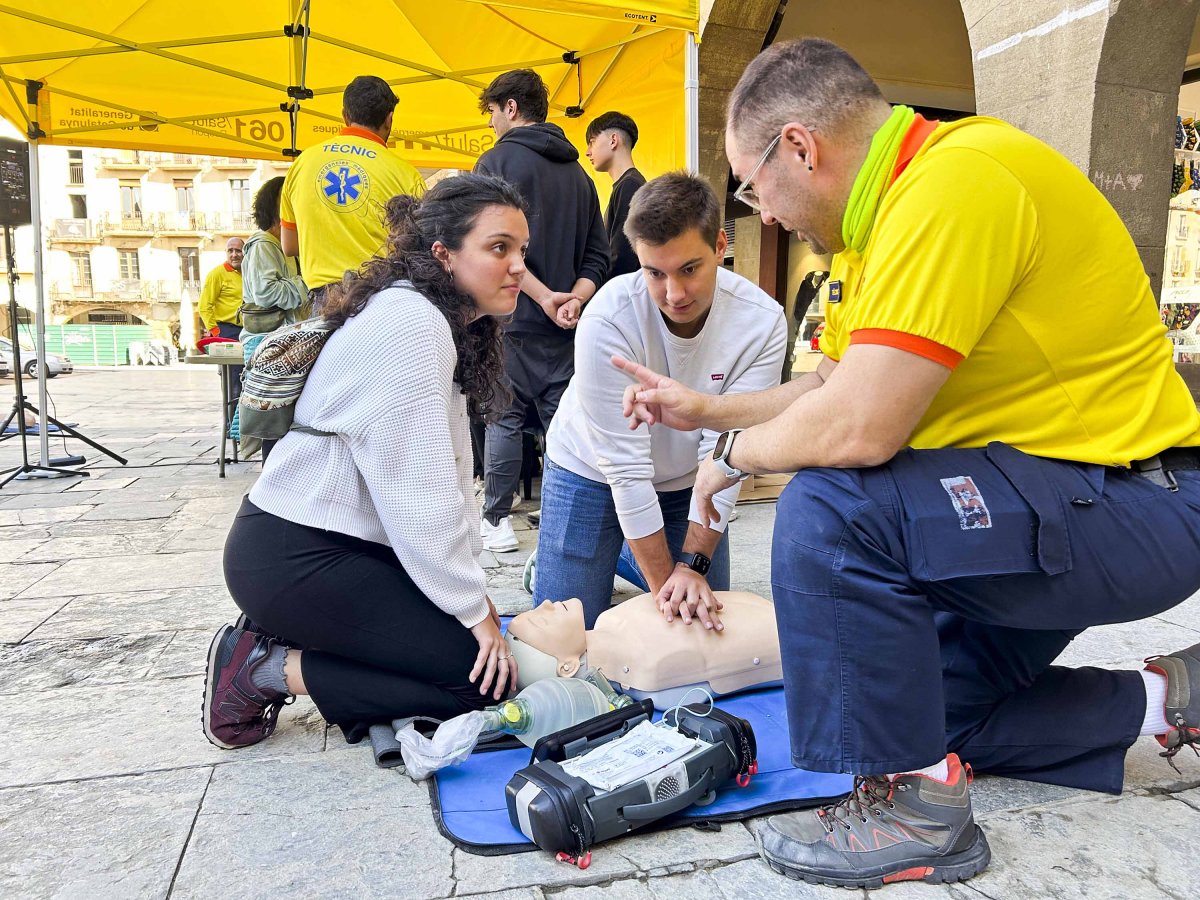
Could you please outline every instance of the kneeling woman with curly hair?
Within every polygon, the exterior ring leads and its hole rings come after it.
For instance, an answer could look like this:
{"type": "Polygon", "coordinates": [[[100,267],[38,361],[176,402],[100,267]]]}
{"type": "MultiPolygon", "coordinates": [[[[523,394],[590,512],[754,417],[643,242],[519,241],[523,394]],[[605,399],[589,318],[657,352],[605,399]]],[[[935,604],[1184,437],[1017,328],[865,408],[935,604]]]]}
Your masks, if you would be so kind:
{"type": "Polygon", "coordinates": [[[297,401],[294,423],[329,435],[292,431],[281,439],[234,520],[223,555],[226,582],[243,618],[218,630],[209,652],[203,725],[210,742],[229,749],[257,743],[272,733],[281,706],[294,695],[311,695],[322,715],[356,743],[372,724],[418,715],[443,719],[496,702],[516,683],[516,664],[509,659],[480,563],[479,518],[474,498],[468,414],[485,415],[501,386],[502,358],[498,317],[514,312],[523,273],[528,230],[522,198],[509,184],[491,177],[467,175],[441,181],[420,200],[398,195],[387,204],[389,239],[386,255],[371,260],[329,292],[323,316],[334,327],[297,401]]]}

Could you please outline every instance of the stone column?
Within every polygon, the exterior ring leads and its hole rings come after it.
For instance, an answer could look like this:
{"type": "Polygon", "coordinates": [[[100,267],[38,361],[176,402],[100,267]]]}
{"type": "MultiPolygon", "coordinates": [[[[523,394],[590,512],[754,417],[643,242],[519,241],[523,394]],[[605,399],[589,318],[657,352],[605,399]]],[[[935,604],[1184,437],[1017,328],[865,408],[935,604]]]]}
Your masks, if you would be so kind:
{"type": "Polygon", "coordinates": [[[700,92],[699,104],[700,174],[708,180],[724,204],[728,177],[728,164],[724,150],[725,110],[728,97],[748,63],[759,53],[779,5],[779,0],[707,0],[702,5],[702,36],[699,52],[700,92]]]}
{"type": "Polygon", "coordinates": [[[1052,145],[1083,170],[1112,203],[1134,238],[1156,295],[1161,287],[1167,225],[1174,126],[1178,93],[1196,15],[1197,0],[961,0],[973,52],[977,112],[1004,119],[1052,145]]]}

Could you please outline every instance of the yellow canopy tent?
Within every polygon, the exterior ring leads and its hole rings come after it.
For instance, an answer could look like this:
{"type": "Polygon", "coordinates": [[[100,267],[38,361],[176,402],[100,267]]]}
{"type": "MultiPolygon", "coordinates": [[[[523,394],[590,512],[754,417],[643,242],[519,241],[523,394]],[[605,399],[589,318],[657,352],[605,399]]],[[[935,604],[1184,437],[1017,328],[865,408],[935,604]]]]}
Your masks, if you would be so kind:
{"type": "MultiPolygon", "coordinates": [[[[469,169],[495,139],[478,110],[478,94],[495,75],[514,68],[534,68],[551,89],[550,116],[581,149],[587,121],[604,110],[621,109],[639,122],[638,163],[650,176],[686,164],[694,168],[698,157],[696,44],[699,0],[639,0],[637,7],[617,0],[256,0],[211,7],[175,0],[0,0],[0,115],[29,136],[34,233],[41,236],[37,143],[264,158],[287,158],[341,129],[341,91],[358,74],[376,74],[392,84],[399,98],[392,139],[396,152],[418,167],[469,169]]],[[[40,239],[36,239],[34,262],[38,352],[45,353],[40,239]]],[[[40,369],[40,409],[46,409],[44,370],[40,369]]],[[[41,438],[42,463],[49,459],[45,426],[41,438]]]]}
{"type": "Polygon", "coordinates": [[[479,92],[495,75],[512,68],[533,68],[551,89],[551,116],[580,146],[587,120],[616,107],[640,121],[639,162],[649,172],[661,172],[686,162],[685,69],[697,23],[697,0],[653,0],[634,9],[615,0],[435,0],[261,0],[206,9],[177,0],[20,0],[0,6],[0,114],[26,133],[36,123],[46,143],[266,158],[289,156],[341,129],[341,89],[356,74],[375,74],[391,82],[400,98],[393,135],[396,151],[417,166],[467,168],[495,141],[476,105],[479,92]]]}

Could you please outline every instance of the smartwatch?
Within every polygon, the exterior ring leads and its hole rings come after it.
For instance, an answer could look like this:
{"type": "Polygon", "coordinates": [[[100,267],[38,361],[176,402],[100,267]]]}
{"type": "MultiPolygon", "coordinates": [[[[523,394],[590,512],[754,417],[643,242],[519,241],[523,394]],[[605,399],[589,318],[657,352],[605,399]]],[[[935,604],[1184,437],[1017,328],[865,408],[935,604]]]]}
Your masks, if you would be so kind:
{"type": "Polygon", "coordinates": [[[707,574],[711,566],[711,559],[701,553],[697,552],[690,554],[684,554],[683,563],[702,576],[707,574]]]}
{"type": "Polygon", "coordinates": [[[744,472],[730,465],[728,461],[736,436],[745,429],[734,429],[720,434],[715,445],[712,457],[717,466],[729,479],[741,481],[748,477],[749,473],[744,472]]]}

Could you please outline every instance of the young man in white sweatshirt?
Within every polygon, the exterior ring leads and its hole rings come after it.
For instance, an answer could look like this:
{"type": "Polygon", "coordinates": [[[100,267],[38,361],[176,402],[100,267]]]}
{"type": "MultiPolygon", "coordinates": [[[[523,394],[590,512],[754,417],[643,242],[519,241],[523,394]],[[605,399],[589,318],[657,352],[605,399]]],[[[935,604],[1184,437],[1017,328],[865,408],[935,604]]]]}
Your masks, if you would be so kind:
{"type": "Polygon", "coordinates": [[[632,431],[622,413],[622,395],[630,379],[610,363],[614,354],[635,360],[697,390],[712,394],[759,391],[778,384],[787,343],[783,308],[755,285],[721,266],[726,246],[717,197],[707,182],[686,173],[671,173],[651,181],[636,193],[624,229],[641,262],[641,270],[610,280],[583,310],[575,342],[575,373],[547,435],[534,603],[578,597],[583,601],[588,627],[610,605],[615,572],[655,593],[666,618],[698,619],[708,628],[722,628],[713,591],[729,588],[729,551],[724,529],[740,488],[739,482],[712,498],[721,519],[711,528],[704,525],[690,494],[700,460],[711,453],[719,433],[707,430],[680,432],[661,424],[632,431]]]}

